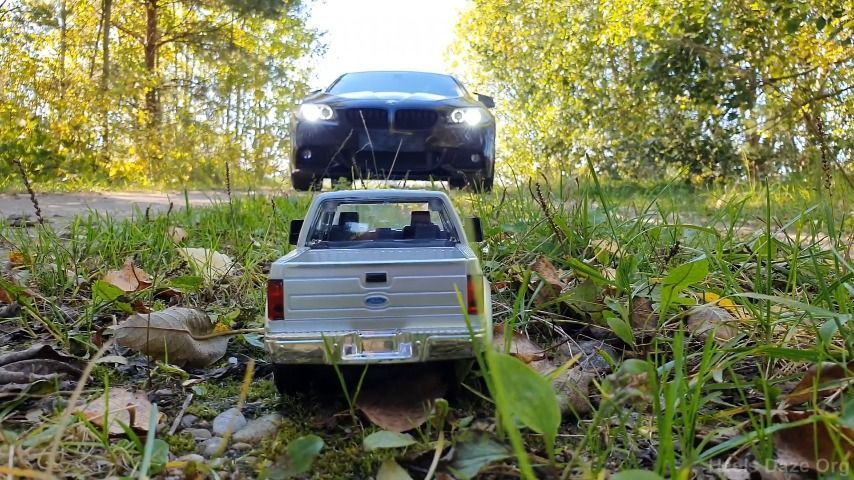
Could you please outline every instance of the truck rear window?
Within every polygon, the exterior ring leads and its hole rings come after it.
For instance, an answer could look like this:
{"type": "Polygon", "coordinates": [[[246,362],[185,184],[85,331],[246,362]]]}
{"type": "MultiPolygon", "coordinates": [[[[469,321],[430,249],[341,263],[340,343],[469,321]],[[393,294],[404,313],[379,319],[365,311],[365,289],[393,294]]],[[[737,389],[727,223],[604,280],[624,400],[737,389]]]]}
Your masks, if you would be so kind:
{"type": "Polygon", "coordinates": [[[441,201],[434,204],[427,202],[353,202],[328,200],[320,205],[320,212],[309,233],[308,246],[314,248],[347,248],[441,246],[450,246],[458,242],[456,233],[441,201]]]}

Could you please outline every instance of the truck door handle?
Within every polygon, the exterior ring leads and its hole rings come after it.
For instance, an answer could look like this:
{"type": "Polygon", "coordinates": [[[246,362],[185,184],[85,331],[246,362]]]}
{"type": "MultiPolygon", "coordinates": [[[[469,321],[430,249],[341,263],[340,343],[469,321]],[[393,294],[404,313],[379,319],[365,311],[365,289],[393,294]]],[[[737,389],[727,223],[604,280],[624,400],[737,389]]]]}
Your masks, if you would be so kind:
{"type": "Polygon", "coordinates": [[[366,283],[387,283],[387,274],[384,272],[375,272],[373,273],[365,273],[365,279],[366,283]]]}

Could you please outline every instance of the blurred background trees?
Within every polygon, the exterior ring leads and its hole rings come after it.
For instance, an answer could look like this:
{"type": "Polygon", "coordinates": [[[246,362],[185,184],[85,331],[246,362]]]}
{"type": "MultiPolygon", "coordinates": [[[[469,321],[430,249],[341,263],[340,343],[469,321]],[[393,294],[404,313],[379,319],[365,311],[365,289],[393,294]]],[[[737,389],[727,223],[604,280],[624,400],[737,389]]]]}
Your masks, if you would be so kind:
{"type": "Polygon", "coordinates": [[[305,27],[306,8],[296,0],[0,0],[0,182],[17,174],[10,160],[21,159],[34,179],[87,185],[94,182],[112,185],[224,184],[225,162],[229,162],[233,174],[259,180],[282,168],[281,161],[287,149],[287,110],[307,91],[308,59],[318,51],[317,33],[305,27]]]}
{"type": "MultiPolygon", "coordinates": [[[[538,172],[574,174],[589,157],[601,172],[620,178],[661,178],[666,171],[687,171],[691,180],[701,183],[722,179],[854,170],[854,0],[600,0],[472,0],[457,25],[457,41],[451,52],[470,89],[498,97],[500,171],[526,174],[538,172]]],[[[306,93],[312,60],[323,52],[318,33],[307,26],[309,0],[0,0],[0,187],[19,184],[13,160],[21,160],[36,181],[80,185],[170,185],[223,186],[226,163],[237,180],[254,185],[285,168],[288,149],[288,110],[306,93]]]]}
{"type": "Polygon", "coordinates": [[[829,168],[851,170],[854,127],[854,3],[850,0],[672,0],[606,0],[589,3],[573,0],[475,0],[458,25],[458,41],[452,53],[467,64],[473,86],[498,96],[504,165],[519,172],[573,171],[589,156],[600,170],[621,177],[660,177],[667,167],[688,170],[693,181],[811,172],[829,168]]]}

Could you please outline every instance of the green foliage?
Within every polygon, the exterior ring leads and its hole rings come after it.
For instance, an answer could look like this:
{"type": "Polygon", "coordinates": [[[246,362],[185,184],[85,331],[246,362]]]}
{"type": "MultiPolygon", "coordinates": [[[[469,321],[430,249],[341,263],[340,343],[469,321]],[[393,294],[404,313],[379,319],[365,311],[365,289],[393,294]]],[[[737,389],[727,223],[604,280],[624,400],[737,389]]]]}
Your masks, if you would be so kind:
{"type": "Polygon", "coordinates": [[[491,463],[511,457],[507,447],[484,435],[477,435],[470,432],[454,445],[454,460],[451,467],[455,475],[462,478],[475,478],[480,470],[491,463]]]}
{"type": "Polygon", "coordinates": [[[378,449],[399,448],[410,446],[416,443],[415,439],[410,434],[393,432],[384,430],[373,432],[373,433],[364,438],[363,445],[365,450],[370,451],[378,449]]]}
{"type": "Polygon", "coordinates": [[[661,298],[660,319],[663,322],[666,317],[667,310],[679,294],[688,287],[703,280],[708,273],[709,269],[709,261],[703,257],[680,265],[669,272],[663,281],[661,298]]]}
{"type": "Polygon", "coordinates": [[[306,27],[307,9],[299,0],[210,1],[165,1],[94,0],[47,2],[40,0],[21,0],[14,8],[0,9],[0,92],[0,188],[20,188],[20,181],[11,161],[20,158],[34,181],[72,189],[101,184],[113,188],[129,185],[179,186],[188,183],[223,186],[228,162],[233,184],[258,183],[278,173],[287,149],[288,110],[307,91],[308,63],[299,61],[318,52],[317,33],[306,27]]]}
{"type": "Polygon", "coordinates": [[[296,477],[309,471],[314,461],[324,446],[324,441],[316,435],[310,434],[298,438],[294,440],[288,445],[286,457],[284,464],[276,466],[270,471],[266,473],[262,472],[261,477],[271,479],[280,479],[296,477]]]}
{"type": "Polygon", "coordinates": [[[507,409],[503,411],[512,415],[518,419],[522,424],[543,435],[550,456],[554,455],[554,447],[561,419],[561,415],[556,396],[550,382],[543,376],[529,367],[520,360],[508,354],[495,352],[491,357],[493,370],[490,374],[502,377],[501,384],[506,387],[504,391],[507,409]]]}
{"type": "Polygon", "coordinates": [[[577,170],[589,154],[600,171],[627,177],[659,177],[663,167],[686,168],[695,182],[740,175],[758,179],[767,174],[810,170],[826,148],[826,162],[834,161],[851,171],[854,134],[849,127],[854,117],[854,14],[849,0],[823,0],[811,2],[759,0],[754,2],[686,0],[659,2],[647,0],[621,0],[601,2],[502,0],[475,0],[458,25],[458,42],[453,52],[467,64],[473,87],[496,94],[502,134],[500,149],[509,168],[517,172],[557,174],[577,170]]]}

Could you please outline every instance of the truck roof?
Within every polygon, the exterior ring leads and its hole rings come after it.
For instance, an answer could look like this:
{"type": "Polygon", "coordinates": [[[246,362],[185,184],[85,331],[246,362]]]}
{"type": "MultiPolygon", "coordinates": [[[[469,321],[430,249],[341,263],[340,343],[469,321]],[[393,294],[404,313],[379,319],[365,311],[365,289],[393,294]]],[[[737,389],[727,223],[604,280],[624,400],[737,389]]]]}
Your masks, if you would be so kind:
{"type": "Polygon", "coordinates": [[[439,199],[443,201],[449,202],[449,198],[443,191],[423,190],[397,189],[373,189],[361,190],[347,190],[321,193],[315,199],[315,201],[331,200],[404,200],[422,200],[427,201],[431,199],[439,199]]]}

